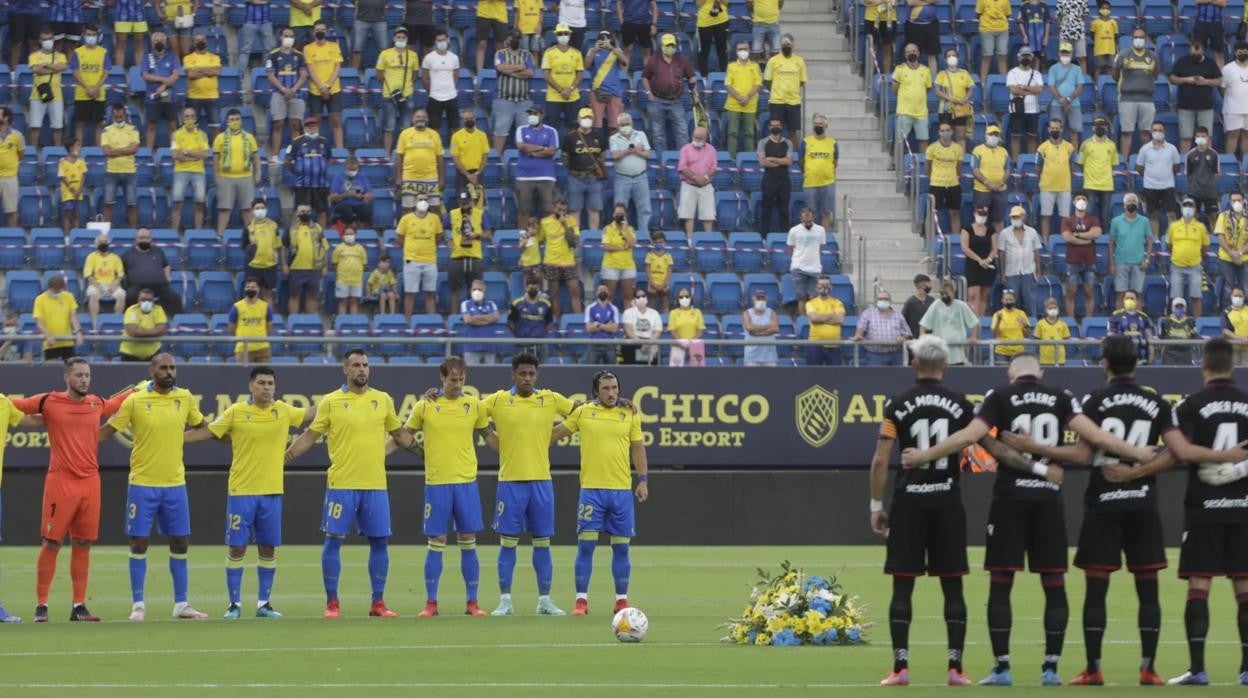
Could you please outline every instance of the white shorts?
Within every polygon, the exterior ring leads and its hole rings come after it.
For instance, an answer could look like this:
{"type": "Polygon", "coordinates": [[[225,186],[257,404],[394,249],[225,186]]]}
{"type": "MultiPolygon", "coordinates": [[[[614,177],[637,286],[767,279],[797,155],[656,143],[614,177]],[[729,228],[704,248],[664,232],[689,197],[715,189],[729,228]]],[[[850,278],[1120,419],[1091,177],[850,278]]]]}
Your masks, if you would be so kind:
{"type": "Polygon", "coordinates": [[[425,263],[405,260],[403,270],[404,293],[414,293],[422,291],[434,293],[437,291],[437,263],[425,263]]]}
{"type": "Polygon", "coordinates": [[[1062,192],[1051,192],[1041,191],[1039,195],[1039,211],[1042,216],[1052,216],[1056,207],[1058,215],[1064,218],[1070,217],[1072,205],[1072,193],[1068,191],[1062,192]]]}
{"type": "Polygon", "coordinates": [[[15,176],[7,178],[0,178],[0,208],[6,214],[18,212],[19,187],[19,179],[15,176]]]}
{"type": "Polygon", "coordinates": [[[1225,131],[1241,130],[1248,129],[1248,114],[1239,114],[1223,113],[1223,127],[1225,131]]]}
{"type": "Polygon", "coordinates": [[[631,269],[624,269],[604,267],[601,270],[601,277],[603,281],[615,281],[636,279],[637,275],[637,271],[635,268],[631,269]]]}
{"type": "Polygon", "coordinates": [[[696,218],[703,221],[716,219],[715,204],[715,194],[714,187],[709,184],[705,186],[698,187],[682,182],[680,187],[677,213],[677,217],[682,220],[690,220],[696,218]]]}
{"type": "Polygon", "coordinates": [[[38,128],[42,127],[45,114],[49,117],[49,128],[59,129],[64,127],[64,103],[61,99],[45,103],[38,99],[31,99],[27,116],[27,128],[38,128]]]}
{"type": "Polygon", "coordinates": [[[363,297],[363,285],[349,285],[339,282],[335,282],[335,294],[338,299],[351,298],[356,298],[358,299],[363,297]]]}

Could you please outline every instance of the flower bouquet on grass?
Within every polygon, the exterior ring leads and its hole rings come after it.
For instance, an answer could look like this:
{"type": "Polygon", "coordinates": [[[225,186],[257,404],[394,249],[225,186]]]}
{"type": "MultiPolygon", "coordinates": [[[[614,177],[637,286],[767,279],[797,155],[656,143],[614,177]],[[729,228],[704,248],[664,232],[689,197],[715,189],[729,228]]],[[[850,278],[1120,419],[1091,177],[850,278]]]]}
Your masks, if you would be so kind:
{"type": "Polygon", "coordinates": [[[847,595],[835,577],[806,576],[803,569],[794,567],[786,560],[775,575],[758,568],[759,581],[752,588],[750,602],[740,618],[731,619],[725,627],[730,631],[723,641],[747,645],[793,646],[808,645],[855,645],[865,642],[865,632],[873,625],[866,618],[865,609],[856,596],[847,595]]]}

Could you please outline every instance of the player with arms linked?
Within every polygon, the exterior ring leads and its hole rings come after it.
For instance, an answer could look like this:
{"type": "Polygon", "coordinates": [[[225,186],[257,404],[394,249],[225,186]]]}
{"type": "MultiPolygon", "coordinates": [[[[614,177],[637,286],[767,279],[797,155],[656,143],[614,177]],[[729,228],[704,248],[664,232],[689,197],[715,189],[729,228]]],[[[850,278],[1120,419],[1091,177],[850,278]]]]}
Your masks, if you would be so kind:
{"type": "MultiPolygon", "coordinates": [[[[1185,526],[1180,550],[1179,577],[1189,581],[1184,620],[1190,655],[1190,669],[1167,683],[1181,685],[1208,685],[1204,661],[1206,638],[1209,626],[1208,596],[1213,576],[1226,576],[1231,579],[1238,608],[1237,620],[1242,649],[1239,681],[1248,686],[1248,476],[1248,460],[1231,463],[1208,462],[1190,467],[1185,500],[1185,526]]],[[[1248,434],[1248,395],[1231,381],[1235,359],[1232,344],[1220,337],[1206,342],[1201,368],[1206,388],[1187,397],[1174,408],[1179,430],[1195,445],[1221,451],[1234,450],[1248,434]]],[[[1151,477],[1176,465],[1186,454],[1168,452],[1154,461],[1139,467],[1116,465],[1105,468],[1107,480],[1124,483],[1151,477]]]]}
{"type": "MultiPolygon", "coordinates": [[[[1064,585],[1068,547],[1060,485],[1060,467],[1041,460],[1032,465],[1032,473],[1011,468],[998,470],[990,511],[984,568],[990,572],[988,625],[996,666],[981,685],[1012,685],[1009,657],[1009,640],[1012,623],[1010,597],[1015,573],[1024,569],[1024,558],[1032,572],[1040,575],[1045,595],[1044,625],[1046,641],[1041,678],[1042,685],[1061,685],[1057,670],[1069,613],[1064,585]]],[[[1043,373],[1036,355],[1024,353],[1012,358],[1008,371],[1011,384],[987,392],[974,422],[943,441],[925,450],[903,450],[904,467],[916,467],[954,453],[982,439],[992,429],[1026,434],[1039,443],[1055,446],[1061,442],[1064,425],[1095,446],[1127,458],[1146,460],[1153,454],[1150,448],[1136,447],[1102,430],[1082,412],[1081,404],[1069,391],[1041,384],[1043,373]]]]}

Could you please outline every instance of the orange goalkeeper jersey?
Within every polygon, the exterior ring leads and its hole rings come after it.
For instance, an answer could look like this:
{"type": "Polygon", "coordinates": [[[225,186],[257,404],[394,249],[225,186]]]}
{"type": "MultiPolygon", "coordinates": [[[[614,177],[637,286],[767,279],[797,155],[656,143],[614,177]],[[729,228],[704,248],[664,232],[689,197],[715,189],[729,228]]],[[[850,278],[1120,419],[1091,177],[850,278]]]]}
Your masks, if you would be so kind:
{"type": "Polygon", "coordinates": [[[122,402],[132,391],[126,390],[108,399],[89,394],[81,400],[74,400],[64,391],[46,393],[24,398],[9,398],[18,409],[27,414],[42,414],[50,440],[51,450],[49,472],[76,478],[86,478],[98,475],[98,436],[102,421],[117,412],[122,402]]]}

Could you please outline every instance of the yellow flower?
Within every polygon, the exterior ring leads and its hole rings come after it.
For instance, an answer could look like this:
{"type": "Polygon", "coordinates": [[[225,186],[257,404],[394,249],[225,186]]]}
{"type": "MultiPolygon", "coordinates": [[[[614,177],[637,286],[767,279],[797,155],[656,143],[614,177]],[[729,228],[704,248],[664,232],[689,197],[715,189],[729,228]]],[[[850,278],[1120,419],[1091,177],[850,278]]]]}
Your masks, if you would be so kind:
{"type": "Polygon", "coordinates": [[[767,633],[760,633],[756,636],[755,643],[757,645],[771,645],[771,634],[767,633]]]}
{"type": "Polygon", "coordinates": [[[767,621],[766,626],[767,632],[773,634],[785,628],[787,624],[787,619],[784,617],[776,617],[767,621]]]}
{"type": "Polygon", "coordinates": [[[733,628],[732,635],[733,641],[739,644],[744,644],[748,638],[749,628],[746,624],[736,624],[733,628]]]}

